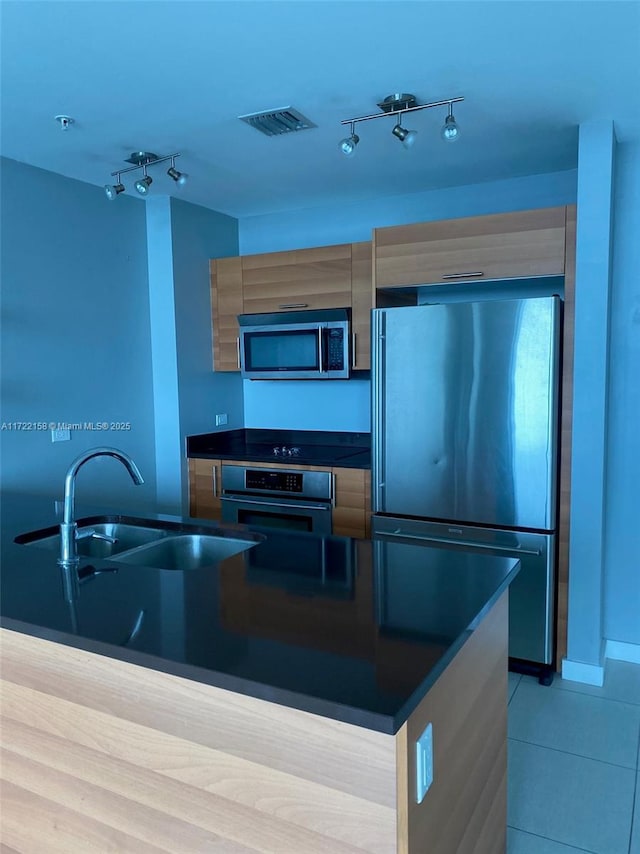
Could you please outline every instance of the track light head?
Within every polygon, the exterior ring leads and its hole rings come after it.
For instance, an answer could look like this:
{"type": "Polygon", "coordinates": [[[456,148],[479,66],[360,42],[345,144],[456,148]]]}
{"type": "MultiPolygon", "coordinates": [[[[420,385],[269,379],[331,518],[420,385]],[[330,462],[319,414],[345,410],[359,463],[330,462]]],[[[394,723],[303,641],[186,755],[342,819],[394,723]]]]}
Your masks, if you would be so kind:
{"type": "Polygon", "coordinates": [[[450,106],[450,110],[441,129],[441,137],[444,141],[451,142],[457,141],[460,135],[460,131],[451,109],[451,104],[450,106]]]}
{"type": "Polygon", "coordinates": [[[141,195],[147,195],[150,186],[152,182],[152,178],[145,173],[143,177],[137,180],[134,185],[137,192],[141,195]]]}
{"type": "Polygon", "coordinates": [[[186,185],[188,179],[188,175],[177,170],[172,163],[172,165],[167,171],[167,175],[173,179],[179,187],[186,185]]]}
{"type": "Polygon", "coordinates": [[[402,127],[400,122],[393,127],[392,134],[401,141],[406,148],[412,147],[416,140],[417,135],[417,131],[412,130],[408,130],[402,127]]]}
{"type": "Polygon", "coordinates": [[[106,196],[109,201],[114,200],[117,196],[119,194],[125,191],[125,186],[119,181],[114,185],[104,185],[104,191],[106,196]]]}
{"type": "Polygon", "coordinates": [[[345,156],[350,157],[354,155],[359,141],[359,137],[355,132],[355,123],[351,122],[351,131],[350,136],[341,140],[338,147],[345,156]]]}

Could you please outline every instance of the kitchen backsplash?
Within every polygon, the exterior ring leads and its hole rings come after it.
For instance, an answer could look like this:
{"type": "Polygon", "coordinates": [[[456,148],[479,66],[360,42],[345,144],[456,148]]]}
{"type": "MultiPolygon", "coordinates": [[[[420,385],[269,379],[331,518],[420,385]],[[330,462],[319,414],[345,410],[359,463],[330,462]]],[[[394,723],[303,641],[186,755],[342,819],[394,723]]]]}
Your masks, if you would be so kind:
{"type": "Polygon", "coordinates": [[[287,429],[370,432],[370,381],[366,379],[352,379],[343,381],[258,381],[244,380],[244,427],[251,428],[287,429]]]}

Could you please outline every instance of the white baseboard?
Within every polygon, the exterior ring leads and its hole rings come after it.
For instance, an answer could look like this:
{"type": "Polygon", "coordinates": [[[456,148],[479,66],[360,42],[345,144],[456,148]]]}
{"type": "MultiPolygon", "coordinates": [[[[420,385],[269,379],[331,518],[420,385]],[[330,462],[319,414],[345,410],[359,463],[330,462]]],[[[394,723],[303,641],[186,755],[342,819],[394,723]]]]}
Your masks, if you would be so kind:
{"type": "Polygon", "coordinates": [[[562,678],[564,679],[586,684],[602,687],[604,682],[604,667],[570,660],[565,658],[562,662],[562,678]]]}
{"type": "Polygon", "coordinates": [[[605,658],[633,663],[640,664],[640,644],[636,644],[610,640],[606,640],[605,658]]]}

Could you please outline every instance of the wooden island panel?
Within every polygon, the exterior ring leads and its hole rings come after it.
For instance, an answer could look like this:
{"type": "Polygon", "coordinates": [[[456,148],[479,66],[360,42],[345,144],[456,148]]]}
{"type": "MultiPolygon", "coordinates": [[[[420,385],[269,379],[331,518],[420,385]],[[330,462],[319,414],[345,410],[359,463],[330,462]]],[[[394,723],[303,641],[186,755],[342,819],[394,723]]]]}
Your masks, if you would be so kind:
{"type": "Polygon", "coordinates": [[[219,852],[223,854],[327,854],[504,854],[506,829],[506,707],[508,609],[506,592],[444,671],[395,737],[5,629],[1,629],[2,677],[3,819],[0,838],[2,851],[79,854],[90,852],[219,852]],[[429,721],[434,727],[434,781],[422,804],[415,803],[414,742],[429,721]]]}

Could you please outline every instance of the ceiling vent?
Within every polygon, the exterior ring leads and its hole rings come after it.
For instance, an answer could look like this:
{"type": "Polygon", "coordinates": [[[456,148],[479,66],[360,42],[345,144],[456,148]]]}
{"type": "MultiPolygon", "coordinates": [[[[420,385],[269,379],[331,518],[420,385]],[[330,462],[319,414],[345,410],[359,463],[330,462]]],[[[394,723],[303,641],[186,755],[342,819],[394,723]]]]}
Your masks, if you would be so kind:
{"type": "Polygon", "coordinates": [[[237,117],[268,136],[280,135],[316,127],[317,126],[292,107],[287,107],[278,109],[245,115],[237,117]]]}

